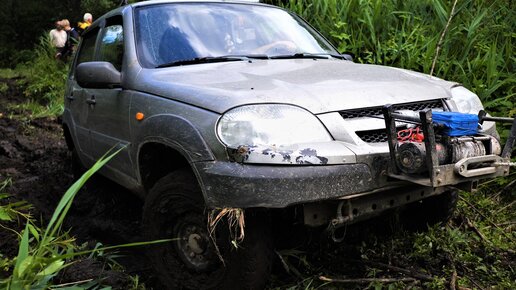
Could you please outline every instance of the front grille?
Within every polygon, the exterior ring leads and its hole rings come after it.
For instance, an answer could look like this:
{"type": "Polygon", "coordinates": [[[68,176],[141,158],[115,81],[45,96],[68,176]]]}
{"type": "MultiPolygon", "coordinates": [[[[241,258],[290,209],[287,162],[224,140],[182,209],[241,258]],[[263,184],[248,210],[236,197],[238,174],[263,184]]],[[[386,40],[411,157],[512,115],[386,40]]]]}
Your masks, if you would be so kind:
{"type": "MultiPolygon", "coordinates": [[[[439,99],[435,100],[418,102],[398,104],[393,105],[394,110],[404,110],[421,111],[427,109],[439,109],[443,110],[443,101],[439,99]]],[[[371,117],[383,115],[381,106],[375,107],[356,109],[343,111],[339,112],[341,116],[345,119],[357,118],[364,117],[371,117]]]]}
{"type": "MultiPolygon", "coordinates": [[[[393,105],[394,110],[401,110],[422,111],[428,109],[435,109],[444,110],[443,100],[439,99],[435,100],[398,104],[393,105]]],[[[339,112],[343,119],[350,119],[368,117],[378,117],[383,118],[382,107],[372,107],[368,108],[365,108],[349,110],[339,112]]],[[[374,129],[376,130],[358,131],[355,132],[360,139],[367,143],[374,143],[387,142],[388,140],[386,129],[374,129]]]]}
{"type": "Polygon", "coordinates": [[[355,132],[359,137],[361,139],[365,142],[368,143],[375,143],[386,142],[388,141],[388,137],[385,129],[380,129],[376,130],[360,131],[355,132]]]}

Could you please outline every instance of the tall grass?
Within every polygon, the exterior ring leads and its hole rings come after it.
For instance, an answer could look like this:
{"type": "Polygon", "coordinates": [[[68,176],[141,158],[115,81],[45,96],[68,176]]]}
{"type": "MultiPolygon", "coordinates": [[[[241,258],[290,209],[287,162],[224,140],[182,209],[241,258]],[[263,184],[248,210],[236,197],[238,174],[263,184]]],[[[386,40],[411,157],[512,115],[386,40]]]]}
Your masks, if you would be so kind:
{"type": "MultiPolygon", "coordinates": [[[[341,52],[352,52],[359,62],[394,66],[429,73],[439,38],[449,17],[453,1],[437,0],[404,1],[396,0],[323,0],[319,1],[299,0],[291,0],[284,6],[300,15],[313,25],[335,44],[341,52]]],[[[488,110],[496,115],[516,115],[515,73],[516,59],[514,54],[516,18],[515,2],[504,0],[487,1],[481,0],[463,0],[458,3],[442,46],[437,62],[435,76],[461,83],[479,95],[488,110]]]]}
{"type": "Polygon", "coordinates": [[[69,67],[68,63],[55,59],[55,48],[53,48],[47,35],[43,35],[40,39],[39,43],[35,48],[33,52],[33,56],[31,60],[17,66],[16,70],[23,78],[22,83],[24,87],[23,94],[27,98],[27,102],[17,106],[18,108],[26,111],[30,111],[33,118],[51,116],[57,116],[61,114],[63,110],[64,91],[69,67]]]}

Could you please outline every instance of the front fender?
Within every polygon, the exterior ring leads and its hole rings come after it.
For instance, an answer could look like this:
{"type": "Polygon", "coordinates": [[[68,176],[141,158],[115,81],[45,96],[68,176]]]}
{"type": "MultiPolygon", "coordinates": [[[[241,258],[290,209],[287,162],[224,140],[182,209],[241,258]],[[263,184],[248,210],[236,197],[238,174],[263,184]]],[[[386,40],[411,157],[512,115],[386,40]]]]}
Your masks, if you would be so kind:
{"type": "Polygon", "coordinates": [[[214,160],[213,154],[199,132],[191,122],[181,117],[173,115],[162,114],[153,116],[138,123],[133,127],[133,140],[137,140],[137,146],[133,146],[130,154],[136,158],[132,160],[137,160],[139,150],[145,143],[152,142],[158,142],[169,146],[177,150],[191,163],[202,161],[210,161],[214,160]]]}

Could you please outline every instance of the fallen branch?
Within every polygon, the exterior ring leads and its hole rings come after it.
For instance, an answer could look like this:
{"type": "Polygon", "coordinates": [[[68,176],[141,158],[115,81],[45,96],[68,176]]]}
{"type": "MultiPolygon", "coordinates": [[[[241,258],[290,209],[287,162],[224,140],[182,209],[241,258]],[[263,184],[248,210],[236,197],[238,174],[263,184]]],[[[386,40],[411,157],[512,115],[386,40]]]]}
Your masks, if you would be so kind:
{"type": "Polygon", "coordinates": [[[370,261],[366,260],[348,260],[352,262],[367,264],[374,267],[387,269],[390,270],[401,273],[419,280],[428,281],[433,281],[434,279],[432,276],[421,273],[416,272],[406,269],[395,266],[390,265],[379,262],[370,261]]]}
{"type": "MultiPolygon", "coordinates": [[[[499,196],[503,194],[507,191],[508,193],[511,191],[509,191],[516,183],[516,179],[508,183],[502,190],[501,190],[495,194],[489,197],[489,199],[494,200],[499,196]]],[[[493,180],[495,180],[494,178],[493,180]]]]}
{"type": "Polygon", "coordinates": [[[413,282],[417,281],[416,279],[412,278],[370,278],[348,279],[330,278],[323,276],[319,276],[320,281],[339,283],[365,284],[374,283],[372,282],[385,283],[406,282],[413,282]]]}
{"type": "Polygon", "coordinates": [[[298,278],[303,278],[303,277],[299,271],[295,268],[294,267],[290,267],[287,262],[283,257],[278,251],[275,251],[276,254],[280,260],[281,263],[286,272],[290,274],[291,272],[298,278]]]}
{"type": "Polygon", "coordinates": [[[406,290],[410,290],[415,289],[415,287],[419,282],[419,280],[416,280],[406,286],[404,289],[406,290]]]}
{"type": "Polygon", "coordinates": [[[493,226],[501,230],[503,230],[500,228],[486,216],[472,204],[465,199],[461,196],[459,196],[459,199],[463,201],[465,203],[471,208],[475,211],[487,221],[493,226]]]}
{"type": "Polygon", "coordinates": [[[507,205],[503,207],[496,211],[496,213],[498,213],[504,210],[513,206],[516,202],[516,200],[507,205]]]}
{"type": "Polygon", "coordinates": [[[483,241],[489,244],[492,244],[480,231],[469,219],[468,217],[464,217],[464,218],[466,222],[468,227],[474,231],[483,241]]]}
{"type": "Polygon", "coordinates": [[[456,290],[457,278],[457,273],[455,269],[452,274],[451,280],[450,283],[450,290],[456,290]]]}

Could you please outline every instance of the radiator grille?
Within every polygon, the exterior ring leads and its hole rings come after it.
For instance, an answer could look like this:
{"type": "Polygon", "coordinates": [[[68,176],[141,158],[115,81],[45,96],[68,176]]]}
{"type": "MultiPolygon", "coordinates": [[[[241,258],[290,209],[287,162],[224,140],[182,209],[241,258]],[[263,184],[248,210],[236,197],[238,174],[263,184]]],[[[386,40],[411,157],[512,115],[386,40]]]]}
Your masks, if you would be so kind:
{"type": "MultiPolygon", "coordinates": [[[[435,109],[444,110],[443,100],[439,99],[435,100],[398,104],[393,105],[394,110],[401,110],[422,111],[428,109],[435,109]]],[[[343,119],[350,119],[366,117],[383,117],[382,107],[371,107],[369,108],[365,108],[349,110],[339,112],[343,119]]],[[[355,132],[360,139],[367,143],[374,143],[387,142],[388,140],[386,129],[374,129],[376,130],[358,131],[355,132]]]]}
{"type": "MultiPolygon", "coordinates": [[[[421,111],[427,109],[439,109],[443,110],[443,104],[442,100],[438,99],[434,100],[419,102],[397,104],[393,105],[394,110],[404,110],[421,111]]],[[[341,116],[345,119],[358,118],[363,117],[378,116],[382,115],[382,106],[378,107],[374,107],[357,109],[343,111],[339,112],[341,116]]]]}

